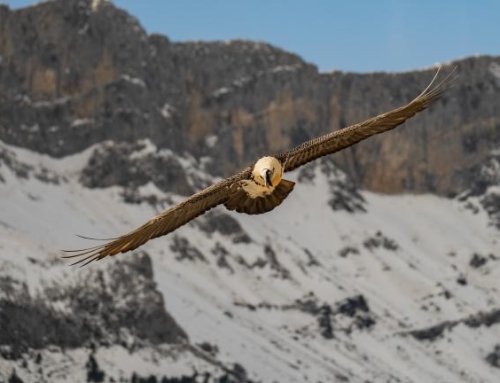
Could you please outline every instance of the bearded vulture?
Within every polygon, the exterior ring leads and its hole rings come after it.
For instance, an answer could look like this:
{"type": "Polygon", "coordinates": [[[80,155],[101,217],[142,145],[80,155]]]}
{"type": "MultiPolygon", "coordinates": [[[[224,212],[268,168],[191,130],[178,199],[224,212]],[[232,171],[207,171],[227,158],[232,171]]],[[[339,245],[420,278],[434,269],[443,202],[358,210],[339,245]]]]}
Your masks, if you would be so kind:
{"type": "Polygon", "coordinates": [[[261,214],[271,211],[285,199],[294,188],[294,182],[282,178],[284,174],[320,157],[342,150],[371,136],[393,129],[426,108],[435,101],[450,87],[453,80],[450,73],[441,81],[435,85],[439,72],[439,68],[430,84],[420,95],[406,105],[362,122],[327,134],[304,143],[286,152],[276,155],[263,157],[237,174],[223,180],[197,193],[153,218],[135,230],[114,239],[110,239],[108,243],[87,249],[64,251],[68,254],[63,258],[77,258],[76,264],[86,265],[93,261],[133,250],[154,238],[168,234],[214,207],[223,204],[227,209],[246,214],[261,214]]]}

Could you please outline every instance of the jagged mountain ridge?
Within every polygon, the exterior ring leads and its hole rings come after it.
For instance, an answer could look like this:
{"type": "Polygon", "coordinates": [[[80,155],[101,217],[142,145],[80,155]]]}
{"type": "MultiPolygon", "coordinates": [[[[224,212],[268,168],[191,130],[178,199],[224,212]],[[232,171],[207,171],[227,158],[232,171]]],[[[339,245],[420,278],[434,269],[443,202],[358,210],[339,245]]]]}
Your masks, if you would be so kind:
{"type": "MultiPolygon", "coordinates": [[[[45,2],[29,8],[13,11],[1,5],[0,18],[0,138],[6,142],[56,156],[73,154],[103,140],[126,141],[149,138],[159,146],[181,154],[186,151],[198,158],[209,156],[214,163],[206,168],[214,175],[225,176],[239,169],[258,156],[286,149],[307,139],[383,112],[415,97],[432,78],[435,68],[412,72],[357,74],[338,72],[322,73],[296,56],[264,43],[248,41],[175,43],[160,35],[147,35],[135,19],[106,1],[71,0],[45,2]]],[[[484,56],[464,59],[457,62],[460,78],[454,89],[445,95],[442,102],[395,131],[365,142],[336,156],[336,162],[359,185],[370,190],[394,193],[404,191],[436,193],[440,195],[457,195],[470,186],[470,169],[481,164],[489,151],[499,146],[500,126],[497,102],[500,95],[500,59],[484,56]]]]}

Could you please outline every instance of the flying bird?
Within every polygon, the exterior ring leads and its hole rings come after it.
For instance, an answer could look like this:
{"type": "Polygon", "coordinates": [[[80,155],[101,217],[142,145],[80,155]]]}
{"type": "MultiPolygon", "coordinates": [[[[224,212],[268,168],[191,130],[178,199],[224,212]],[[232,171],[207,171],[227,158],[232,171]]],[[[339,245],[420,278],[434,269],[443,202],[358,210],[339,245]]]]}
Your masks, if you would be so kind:
{"type": "Polygon", "coordinates": [[[393,129],[434,103],[451,84],[454,79],[451,78],[452,71],[441,81],[435,85],[440,69],[424,91],[409,103],[405,105],[357,124],[337,130],[306,142],[288,151],[272,156],[264,156],[238,173],[215,184],[193,195],[182,202],[154,217],[138,228],[119,237],[111,239],[105,244],[82,250],[69,250],[64,258],[76,258],[75,264],[85,265],[96,260],[133,250],[152,239],[168,234],[218,205],[223,205],[229,210],[233,210],[239,213],[258,214],[269,212],[282,203],[294,188],[294,182],[284,179],[283,174],[323,156],[339,151],[355,144],[371,136],[393,129]]]}

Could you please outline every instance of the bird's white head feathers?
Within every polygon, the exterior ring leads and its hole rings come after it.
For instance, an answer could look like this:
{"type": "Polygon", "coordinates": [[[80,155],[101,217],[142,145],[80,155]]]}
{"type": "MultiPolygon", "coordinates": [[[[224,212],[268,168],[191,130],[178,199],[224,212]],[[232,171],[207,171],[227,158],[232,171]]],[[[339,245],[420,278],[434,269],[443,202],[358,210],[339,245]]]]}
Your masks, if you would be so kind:
{"type": "Polygon", "coordinates": [[[254,168],[252,172],[254,180],[261,185],[272,188],[276,187],[280,183],[283,172],[283,168],[280,162],[276,158],[267,156],[261,158],[255,163],[254,168]]]}

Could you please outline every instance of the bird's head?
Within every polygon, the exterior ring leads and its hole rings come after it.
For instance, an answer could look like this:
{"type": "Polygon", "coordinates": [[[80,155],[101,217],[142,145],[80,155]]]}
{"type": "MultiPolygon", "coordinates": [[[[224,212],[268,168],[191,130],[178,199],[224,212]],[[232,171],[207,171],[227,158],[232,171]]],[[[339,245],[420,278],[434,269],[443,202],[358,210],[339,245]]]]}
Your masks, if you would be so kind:
{"type": "Polygon", "coordinates": [[[264,186],[269,188],[273,188],[277,186],[281,180],[282,172],[282,167],[280,163],[276,158],[272,157],[261,157],[256,163],[253,170],[253,174],[255,181],[264,186]]]}

